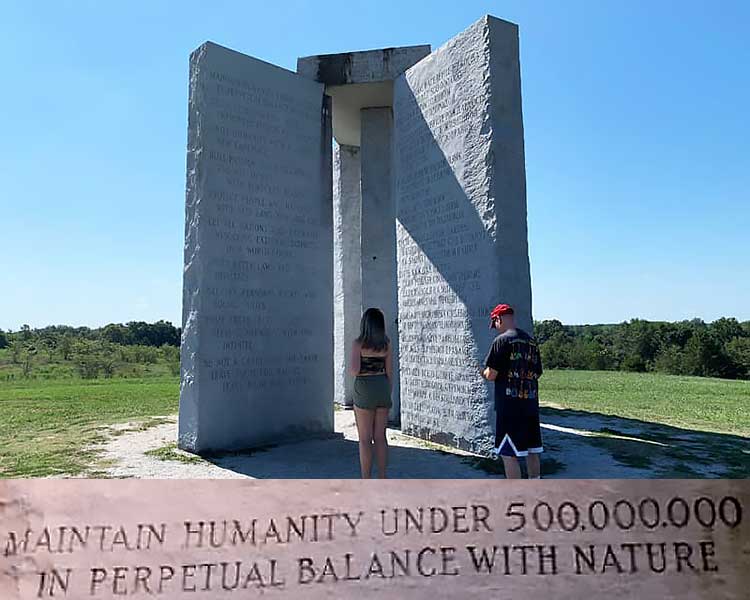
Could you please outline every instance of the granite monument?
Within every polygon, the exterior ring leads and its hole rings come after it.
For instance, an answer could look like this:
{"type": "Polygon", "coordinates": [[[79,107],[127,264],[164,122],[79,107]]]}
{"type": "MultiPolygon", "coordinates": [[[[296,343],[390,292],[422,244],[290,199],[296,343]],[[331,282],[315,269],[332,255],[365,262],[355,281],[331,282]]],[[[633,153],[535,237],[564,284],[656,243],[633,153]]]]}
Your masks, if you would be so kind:
{"type": "Polygon", "coordinates": [[[493,406],[490,386],[478,374],[489,341],[488,310],[501,300],[515,305],[521,327],[531,327],[531,292],[527,240],[525,174],[517,25],[487,15],[433,53],[428,45],[299,58],[295,73],[207,42],[191,55],[179,446],[198,453],[249,447],[333,432],[333,403],[351,404],[351,379],[346,370],[350,343],[358,334],[360,315],[370,305],[383,309],[394,348],[394,401],[390,419],[408,434],[482,453],[491,447],[493,406]]]}

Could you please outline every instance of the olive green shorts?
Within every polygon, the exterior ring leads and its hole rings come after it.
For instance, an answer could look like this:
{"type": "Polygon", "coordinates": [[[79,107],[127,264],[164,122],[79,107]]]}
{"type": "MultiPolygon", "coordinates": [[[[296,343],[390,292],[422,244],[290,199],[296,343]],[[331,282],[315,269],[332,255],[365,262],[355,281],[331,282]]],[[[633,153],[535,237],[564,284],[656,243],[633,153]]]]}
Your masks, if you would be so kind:
{"type": "Polygon", "coordinates": [[[377,408],[389,408],[392,406],[391,397],[391,387],[387,375],[380,375],[358,376],[354,380],[353,395],[354,405],[359,408],[373,410],[377,408]]]}

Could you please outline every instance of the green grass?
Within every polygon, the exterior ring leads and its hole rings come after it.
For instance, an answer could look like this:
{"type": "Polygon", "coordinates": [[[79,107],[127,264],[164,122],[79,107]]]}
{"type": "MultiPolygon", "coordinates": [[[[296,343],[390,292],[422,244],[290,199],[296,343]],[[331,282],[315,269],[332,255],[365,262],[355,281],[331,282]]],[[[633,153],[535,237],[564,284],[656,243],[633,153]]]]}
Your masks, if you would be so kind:
{"type": "MultiPolygon", "coordinates": [[[[604,416],[599,438],[587,438],[625,465],[647,467],[663,453],[668,453],[672,462],[665,476],[696,476],[698,466],[718,461],[727,466],[727,477],[748,477],[750,418],[750,382],[643,374],[571,371],[549,371],[542,377],[540,395],[544,406],[543,414],[560,416],[593,413],[604,416]],[[690,440],[666,448],[617,437],[634,435],[628,431],[635,421],[639,429],[638,438],[664,444],[689,428],[690,440]]],[[[0,381],[0,477],[37,477],[58,474],[102,475],[91,446],[102,439],[102,427],[129,421],[140,421],[139,427],[149,427],[165,422],[155,416],[175,414],[178,408],[178,378],[173,376],[153,377],[85,380],[74,378],[0,381]]],[[[554,452],[542,458],[545,475],[560,470],[564,465],[555,463],[554,452]]],[[[170,461],[186,458],[168,446],[158,450],[160,457],[170,461]]],[[[477,467],[492,470],[498,465],[481,463],[477,467]]]]}
{"type": "Polygon", "coordinates": [[[78,379],[54,380],[36,380],[0,384],[0,475],[6,477],[37,477],[63,473],[72,475],[86,473],[93,460],[92,452],[85,449],[102,438],[100,428],[110,424],[176,413],[178,406],[178,377],[161,378],[84,380],[78,379]]]}
{"type": "Polygon", "coordinates": [[[553,406],[663,424],[683,428],[745,436],[750,436],[750,381],[737,381],[705,378],[618,372],[572,371],[557,370],[546,372],[540,380],[540,398],[543,405],[553,406]]]}
{"type": "Polygon", "coordinates": [[[585,442],[606,452],[619,463],[632,468],[649,469],[658,477],[703,477],[706,472],[726,478],[742,478],[750,476],[750,382],[690,377],[612,372],[550,371],[540,381],[543,420],[575,427],[575,418],[597,417],[600,425],[593,436],[582,438],[585,442]]]}
{"type": "Polygon", "coordinates": [[[152,456],[164,461],[174,461],[189,464],[198,464],[204,462],[203,458],[185,453],[178,450],[176,443],[172,443],[162,447],[144,452],[145,455],[152,456]]]}

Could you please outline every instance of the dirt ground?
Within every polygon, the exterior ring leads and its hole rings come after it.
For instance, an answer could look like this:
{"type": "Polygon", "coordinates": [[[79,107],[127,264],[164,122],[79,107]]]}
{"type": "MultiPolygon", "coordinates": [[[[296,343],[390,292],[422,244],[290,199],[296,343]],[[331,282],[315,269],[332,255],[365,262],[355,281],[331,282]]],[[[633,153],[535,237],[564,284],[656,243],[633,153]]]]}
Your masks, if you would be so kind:
{"type": "MultiPolygon", "coordinates": [[[[611,478],[716,477],[747,476],[746,468],[750,459],[750,450],[745,439],[677,429],[602,415],[596,415],[547,407],[541,412],[545,452],[542,456],[542,473],[544,478],[611,478]],[[727,461],[714,455],[724,443],[736,459],[727,461]]],[[[161,424],[145,428],[139,422],[121,425],[107,429],[106,441],[96,449],[101,461],[94,468],[99,476],[121,478],[353,478],[359,477],[357,436],[353,412],[339,410],[335,412],[335,429],[338,435],[330,439],[312,440],[204,459],[182,452],[176,448],[177,415],[163,417],[161,424]]],[[[475,478],[502,477],[499,462],[431,444],[388,429],[389,461],[388,476],[392,478],[475,478]]]]}

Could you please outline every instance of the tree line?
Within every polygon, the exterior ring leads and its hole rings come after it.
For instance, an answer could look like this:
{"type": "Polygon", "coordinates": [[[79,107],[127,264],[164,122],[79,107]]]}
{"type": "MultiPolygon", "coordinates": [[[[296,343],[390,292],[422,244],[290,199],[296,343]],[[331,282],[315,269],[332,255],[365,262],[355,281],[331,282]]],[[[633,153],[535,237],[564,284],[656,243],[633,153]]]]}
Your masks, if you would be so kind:
{"type": "Polygon", "coordinates": [[[0,349],[9,347],[12,342],[33,343],[44,346],[56,348],[65,345],[66,340],[84,340],[95,342],[99,341],[128,346],[137,345],[159,347],[166,345],[179,347],[180,343],[181,329],[173,326],[171,322],[160,320],[154,323],[134,321],[123,324],[109,324],[101,328],[77,327],[62,325],[56,325],[33,329],[28,325],[24,325],[16,332],[4,332],[0,328],[0,349]]]}
{"type": "Polygon", "coordinates": [[[64,377],[76,372],[81,378],[90,379],[99,377],[130,376],[140,376],[157,370],[155,365],[161,364],[172,376],[179,373],[179,350],[181,331],[169,322],[161,320],[153,323],[135,321],[124,324],[109,324],[101,328],[75,327],[63,325],[33,329],[28,325],[24,325],[17,331],[4,332],[0,329],[0,349],[4,351],[0,366],[6,380],[18,377],[64,377]]]}
{"type": "Polygon", "coordinates": [[[534,323],[535,336],[539,344],[545,368],[558,368],[592,370],[613,370],[639,372],[658,372],[676,375],[686,375],[735,379],[750,379],[750,321],[741,322],[733,318],[722,318],[708,324],[699,319],[677,322],[655,322],[637,319],[625,323],[608,325],[563,325],[559,320],[547,320],[534,323]]]}
{"type": "MultiPolygon", "coordinates": [[[[741,322],[733,318],[721,318],[709,324],[699,319],[677,322],[655,322],[637,319],[625,323],[605,325],[565,325],[556,319],[534,322],[534,333],[540,347],[545,368],[649,372],[735,379],[750,379],[750,321],[741,322]]],[[[10,348],[12,361],[26,373],[33,367],[35,355],[45,354],[49,360],[76,361],[81,376],[88,377],[111,374],[113,355],[120,363],[151,364],[164,359],[174,371],[179,360],[180,329],[169,322],[161,320],[151,324],[135,321],[124,324],[109,324],[100,328],[57,326],[33,329],[26,325],[16,332],[0,332],[0,349],[10,348]]]]}

